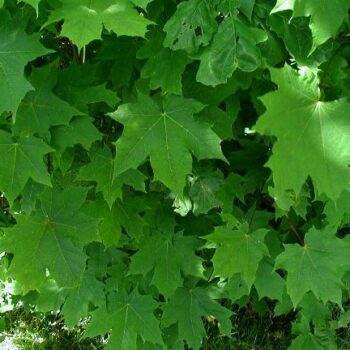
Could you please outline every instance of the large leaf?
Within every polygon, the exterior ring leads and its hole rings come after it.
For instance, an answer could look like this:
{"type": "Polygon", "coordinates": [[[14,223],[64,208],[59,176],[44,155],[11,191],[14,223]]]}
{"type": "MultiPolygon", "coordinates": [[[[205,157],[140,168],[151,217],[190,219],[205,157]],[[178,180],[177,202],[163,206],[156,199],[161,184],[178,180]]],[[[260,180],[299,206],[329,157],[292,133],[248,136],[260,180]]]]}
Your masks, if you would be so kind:
{"type": "Polygon", "coordinates": [[[320,101],[319,80],[311,73],[299,74],[287,65],[282,69],[272,69],[272,80],[278,84],[278,90],[267,94],[262,99],[267,109],[257,122],[255,129],[259,132],[276,136],[277,140],[273,148],[273,153],[267,165],[272,169],[274,183],[277,191],[292,190],[298,195],[306,179],[311,176],[318,194],[324,193],[332,199],[336,199],[349,182],[350,176],[348,166],[350,162],[350,122],[348,116],[350,104],[344,99],[338,101],[326,102],[320,101]]]}
{"type": "Polygon", "coordinates": [[[167,96],[163,101],[162,107],[158,105],[150,98],[140,94],[138,102],[121,105],[116,112],[110,115],[115,119],[125,125],[123,134],[116,144],[117,150],[115,165],[115,175],[118,175],[131,168],[136,168],[149,156],[156,180],[160,180],[172,190],[181,196],[184,187],[186,175],[191,174],[191,152],[199,159],[210,158],[224,159],[220,147],[220,140],[208,125],[194,120],[193,115],[203,109],[203,104],[191,99],[185,99],[179,96],[167,96]]]}

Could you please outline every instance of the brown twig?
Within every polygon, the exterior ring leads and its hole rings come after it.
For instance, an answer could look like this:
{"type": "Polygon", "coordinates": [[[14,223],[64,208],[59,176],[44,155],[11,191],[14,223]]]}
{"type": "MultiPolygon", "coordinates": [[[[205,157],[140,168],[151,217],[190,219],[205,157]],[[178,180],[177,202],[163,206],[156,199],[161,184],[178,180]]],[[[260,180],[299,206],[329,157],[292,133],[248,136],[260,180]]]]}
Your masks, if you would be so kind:
{"type": "Polygon", "coordinates": [[[287,212],[286,217],[288,222],[291,230],[301,245],[304,245],[304,240],[303,238],[299,233],[295,226],[290,219],[288,215],[288,213],[287,212]]]}

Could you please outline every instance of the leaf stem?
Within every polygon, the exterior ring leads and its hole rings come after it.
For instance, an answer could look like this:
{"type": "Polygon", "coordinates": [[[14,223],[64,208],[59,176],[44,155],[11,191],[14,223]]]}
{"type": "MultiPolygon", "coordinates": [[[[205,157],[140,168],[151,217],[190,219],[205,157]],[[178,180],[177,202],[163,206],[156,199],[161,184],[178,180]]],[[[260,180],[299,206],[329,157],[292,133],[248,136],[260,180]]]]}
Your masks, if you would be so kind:
{"type": "Polygon", "coordinates": [[[303,237],[301,236],[295,226],[290,219],[288,215],[288,213],[287,212],[286,217],[288,222],[291,230],[301,245],[305,245],[303,237]]]}

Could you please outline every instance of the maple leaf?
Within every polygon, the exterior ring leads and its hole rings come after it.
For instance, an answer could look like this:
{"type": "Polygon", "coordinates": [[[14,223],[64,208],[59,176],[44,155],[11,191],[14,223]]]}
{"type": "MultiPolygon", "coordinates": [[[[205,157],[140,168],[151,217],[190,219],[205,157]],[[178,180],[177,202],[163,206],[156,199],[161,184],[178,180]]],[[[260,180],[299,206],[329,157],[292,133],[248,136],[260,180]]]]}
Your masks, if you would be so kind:
{"type": "Polygon", "coordinates": [[[230,278],[236,273],[240,273],[243,279],[249,288],[251,287],[256,277],[256,273],[260,262],[264,256],[268,256],[268,249],[264,242],[265,235],[269,232],[265,229],[259,229],[250,233],[248,224],[242,224],[237,227],[235,222],[229,220],[228,225],[227,226],[217,227],[213,233],[204,238],[217,244],[216,251],[212,260],[214,267],[214,275],[230,278]]]}
{"type": "Polygon", "coordinates": [[[105,147],[91,152],[91,163],[81,168],[77,178],[77,180],[85,180],[97,182],[96,192],[102,192],[104,197],[110,208],[111,208],[114,202],[118,198],[122,198],[122,188],[124,184],[129,185],[140,191],[145,191],[144,182],[146,178],[142,173],[134,169],[130,169],[122,174],[121,174],[115,178],[113,177],[114,169],[114,158],[109,148],[105,147]]]}
{"type": "Polygon", "coordinates": [[[348,253],[350,247],[348,242],[338,238],[328,230],[320,231],[313,228],[306,233],[304,247],[297,244],[286,244],[284,252],[277,256],[275,265],[275,269],[284,268],[288,273],[286,283],[288,293],[295,307],[297,306],[305,294],[310,291],[324,302],[331,301],[335,302],[341,305],[343,284],[341,280],[346,270],[350,265],[350,258],[348,253]]]}
{"type": "Polygon", "coordinates": [[[52,52],[44,47],[39,43],[40,33],[28,35],[25,31],[22,25],[20,26],[2,20],[0,27],[0,74],[2,78],[0,80],[0,112],[6,111],[15,114],[19,105],[21,100],[27,92],[33,89],[29,82],[25,78],[24,73],[24,69],[28,62],[33,60],[38,57],[52,52]]]}
{"type": "Polygon", "coordinates": [[[132,256],[129,271],[130,274],[137,274],[146,275],[148,272],[153,271],[153,275],[151,283],[156,286],[161,293],[168,297],[179,287],[181,287],[183,282],[183,275],[192,276],[203,277],[203,270],[202,261],[199,257],[195,255],[195,249],[199,247],[199,241],[195,237],[189,236],[184,236],[180,233],[176,234],[169,232],[159,232],[150,237],[148,236],[140,245],[139,251],[132,256]]]}
{"type": "Polygon", "coordinates": [[[217,28],[217,24],[215,19],[216,13],[212,5],[208,1],[196,0],[189,0],[180,3],[177,7],[177,10],[164,26],[164,30],[167,34],[164,42],[164,46],[169,47],[174,50],[178,50],[181,49],[189,51],[197,51],[201,45],[205,46],[208,45],[213,35],[217,28]]]}
{"type": "Polygon", "coordinates": [[[65,319],[65,323],[70,329],[77,325],[80,319],[88,316],[89,304],[91,303],[96,306],[102,306],[105,302],[105,297],[104,284],[100,281],[90,272],[86,271],[83,276],[79,281],[79,285],[75,288],[69,290],[68,294],[66,297],[62,310],[65,319]]]}
{"type": "Polygon", "coordinates": [[[37,15],[38,14],[38,10],[39,4],[41,0],[21,0],[28,4],[32,6],[36,11],[37,15]]]}
{"type": "Polygon", "coordinates": [[[20,138],[16,141],[13,141],[10,134],[0,130],[0,152],[2,156],[0,164],[0,190],[5,193],[8,201],[12,203],[21,192],[29,179],[30,178],[39,183],[46,185],[51,186],[51,181],[42,156],[53,151],[54,150],[44,143],[41,139],[31,136],[20,138]]]}
{"type": "Polygon", "coordinates": [[[348,16],[348,10],[350,6],[350,0],[333,0],[332,2],[324,1],[321,3],[317,0],[277,0],[277,2],[271,13],[274,13],[287,10],[293,10],[293,16],[296,17],[302,16],[311,17],[310,22],[310,26],[313,36],[313,47],[315,48],[323,43],[330,38],[335,36],[344,19],[348,16]]]}
{"type": "Polygon", "coordinates": [[[121,105],[116,112],[112,113],[111,117],[124,125],[123,134],[116,144],[117,149],[115,163],[115,176],[116,176],[131,168],[137,168],[149,155],[155,179],[161,181],[181,197],[185,183],[186,175],[191,173],[191,151],[198,159],[209,158],[215,158],[224,160],[220,146],[220,138],[210,129],[209,125],[194,120],[193,115],[203,109],[202,104],[194,100],[176,96],[165,96],[162,108],[147,96],[139,94],[138,102],[121,105]]]}
{"type": "Polygon", "coordinates": [[[258,120],[255,129],[259,132],[276,136],[277,140],[273,148],[273,154],[267,164],[271,168],[275,187],[280,194],[285,190],[293,190],[298,195],[308,175],[312,178],[318,194],[325,193],[330,199],[336,199],[349,182],[350,176],[348,166],[350,162],[350,124],[348,116],[350,105],[345,99],[329,102],[320,102],[320,93],[317,80],[312,73],[302,75],[295,71],[291,67],[287,66],[282,69],[272,69],[272,80],[278,84],[278,90],[267,94],[262,99],[267,110],[258,120]]]}
{"type": "Polygon", "coordinates": [[[206,289],[200,287],[196,287],[192,289],[178,288],[168,303],[165,304],[163,310],[162,325],[167,327],[177,323],[179,338],[185,340],[190,347],[195,350],[200,348],[201,342],[206,333],[203,323],[202,317],[215,317],[218,321],[220,325],[220,332],[226,334],[230,334],[231,326],[230,316],[232,315],[232,312],[214,301],[208,294],[206,289]]]}
{"type": "Polygon", "coordinates": [[[41,207],[33,216],[16,215],[17,224],[13,227],[6,229],[5,235],[0,242],[1,248],[6,251],[15,254],[8,273],[19,282],[24,292],[38,288],[47,279],[47,269],[60,287],[73,287],[78,285],[85,269],[86,256],[82,249],[83,245],[97,239],[97,230],[98,220],[87,216],[79,211],[82,204],[85,200],[87,190],[76,187],[68,187],[62,191],[55,188],[47,190],[41,194],[41,207]]]}
{"type": "Polygon", "coordinates": [[[182,95],[182,89],[181,78],[186,66],[190,61],[185,52],[180,50],[174,51],[168,48],[164,48],[162,45],[163,38],[163,34],[156,33],[155,37],[150,39],[137,53],[137,57],[141,59],[148,59],[142,69],[141,74],[142,77],[150,79],[150,87],[153,89],[161,88],[164,94],[165,93],[182,95]]]}
{"type": "Polygon", "coordinates": [[[56,156],[61,157],[63,153],[67,148],[72,147],[77,144],[81,144],[85,149],[89,149],[94,142],[100,139],[102,135],[100,133],[93,124],[91,118],[87,116],[74,117],[67,126],[63,125],[58,126],[51,128],[51,143],[52,147],[56,150],[56,156]]]}
{"type": "Polygon", "coordinates": [[[257,44],[266,40],[267,36],[265,32],[257,28],[246,26],[236,18],[229,17],[222,22],[219,26],[218,31],[215,35],[211,44],[199,55],[200,63],[199,69],[197,75],[197,81],[206,85],[210,85],[214,86],[225,83],[232,75],[237,68],[249,72],[256,70],[261,64],[262,56],[257,44]]]}
{"type": "Polygon", "coordinates": [[[285,282],[283,278],[275,271],[274,272],[273,260],[271,259],[264,258],[260,263],[259,267],[256,273],[256,278],[254,282],[254,286],[258,293],[260,299],[267,297],[271,299],[282,300],[282,296],[284,291],[285,286],[285,282]]]}
{"type": "Polygon", "coordinates": [[[48,65],[42,68],[34,70],[30,79],[31,84],[35,87],[35,91],[28,92],[19,106],[13,130],[17,134],[36,134],[46,139],[50,140],[50,127],[57,125],[68,125],[71,118],[76,115],[81,115],[81,112],[56,96],[52,91],[57,81],[57,70],[56,63],[52,65],[48,65]]]}
{"type": "Polygon", "coordinates": [[[74,1],[68,0],[61,0],[61,5],[53,10],[44,26],[45,27],[52,23],[64,20],[61,35],[69,38],[80,48],[97,39],[100,39],[103,27],[110,31],[114,31],[117,35],[138,36],[142,37],[145,35],[147,26],[153,23],[139,14],[130,0],[78,0],[74,1]]]}
{"type": "Polygon", "coordinates": [[[136,198],[124,196],[123,201],[119,200],[119,199],[115,201],[112,207],[109,207],[105,201],[97,200],[89,202],[85,205],[84,210],[88,215],[95,217],[101,220],[99,227],[99,235],[106,248],[118,245],[122,230],[123,227],[128,235],[134,238],[139,239],[142,233],[144,225],[145,225],[139,213],[145,209],[141,202],[136,198]]]}
{"type": "Polygon", "coordinates": [[[217,198],[216,194],[220,188],[224,181],[223,178],[222,173],[218,171],[210,171],[207,169],[202,169],[197,171],[195,176],[190,179],[190,184],[189,195],[193,203],[193,213],[196,215],[203,214],[207,213],[211,209],[220,207],[221,201],[217,198]]]}
{"type": "Polygon", "coordinates": [[[54,92],[62,99],[66,101],[84,114],[89,114],[89,105],[96,103],[103,102],[112,108],[120,101],[116,93],[110,90],[106,89],[105,84],[100,84],[96,85],[97,73],[97,66],[86,62],[84,65],[72,62],[69,67],[56,73],[58,76],[58,80],[54,92]]]}
{"type": "Polygon", "coordinates": [[[135,350],[140,349],[137,345],[137,338],[140,337],[145,341],[149,341],[155,344],[163,345],[163,342],[160,331],[158,321],[152,312],[157,308],[157,304],[150,295],[145,296],[141,295],[134,289],[129,296],[123,291],[115,293],[109,295],[107,307],[101,307],[92,313],[92,320],[88,325],[86,330],[85,337],[93,337],[97,335],[102,335],[111,332],[111,334],[106,349],[135,350]]]}

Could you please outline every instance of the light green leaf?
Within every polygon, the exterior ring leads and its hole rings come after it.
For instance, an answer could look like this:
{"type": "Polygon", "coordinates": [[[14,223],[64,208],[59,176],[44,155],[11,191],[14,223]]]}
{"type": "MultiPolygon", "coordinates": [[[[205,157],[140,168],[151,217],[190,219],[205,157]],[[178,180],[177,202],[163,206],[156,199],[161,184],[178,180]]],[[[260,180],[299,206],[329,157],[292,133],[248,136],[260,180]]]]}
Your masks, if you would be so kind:
{"type": "Polygon", "coordinates": [[[267,165],[272,169],[273,178],[276,190],[280,193],[286,190],[293,190],[298,195],[306,179],[311,176],[318,194],[325,193],[330,199],[336,199],[349,182],[350,176],[348,166],[350,162],[350,122],[348,116],[350,105],[345,99],[329,102],[320,101],[320,92],[318,86],[318,79],[311,73],[299,74],[287,65],[282,69],[272,69],[272,80],[278,84],[278,90],[267,94],[262,99],[267,110],[259,119],[255,127],[258,132],[278,137],[273,149],[273,153],[267,165]]]}
{"type": "Polygon", "coordinates": [[[144,37],[148,25],[153,23],[142,16],[141,16],[135,8],[133,3],[129,0],[97,0],[99,1],[83,0],[72,1],[70,0],[61,0],[61,6],[54,9],[51,13],[47,21],[44,26],[64,20],[61,35],[70,38],[80,49],[92,41],[101,38],[103,25],[108,31],[114,31],[117,35],[138,36],[144,37]]]}
{"type": "Polygon", "coordinates": [[[178,195],[182,196],[186,177],[191,171],[191,152],[199,159],[210,158],[224,159],[220,147],[220,140],[208,125],[194,120],[193,115],[199,112],[204,106],[200,103],[191,99],[185,99],[179,96],[166,96],[161,107],[150,98],[140,94],[138,102],[121,105],[116,112],[111,114],[111,117],[124,125],[124,130],[122,136],[116,143],[117,151],[115,163],[115,176],[116,176],[131,168],[137,168],[149,155],[155,179],[161,181],[178,195]]]}
{"type": "Polygon", "coordinates": [[[310,26],[313,36],[313,44],[314,48],[322,44],[330,38],[335,36],[344,19],[347,17],[350,4],[350,0],[337,0],[320,2],[319,0],[278,0],[272,12],[273,13],[288,10],[293,10],[293,16],[296,17],[303,16],[307,17],[311,16],[310,22],[310,26]]]}
{"type": "Polygon", "coordinates": [[[142,296],[135,289],[129,296],[124,292],[120,292],[111,294],[108,301],[107,307],[101,307],[92,313],[92,319],[86,330],[85,337],[91,337],[105,334],[111,332],[106,349],[111,350],[138,350],[137,339],[139,336],[144,342],[149,341],[155,344],[163,345],[161,334],[157,318],[154,316],[153,311],[157,308],[157,304],[151,296],[142,296]]]}
{"type": "Polygon", "coordinates": [[[299,303],[305,294],[310,291],[314,293],[316,297],[321,299],[325,303],[328,301],[332,301],[341,305],[343,284],[341,280],[346,270],[350,265],[350,259],[349,252],[350,246],[348,242],[336,237],[332,232],[324,231],[318,231],[313,228],[306,233],[304,247],[297,244],[286,244],[284,252],[277,256],[275,269],[282,268],[288,272],[286,284],[288,293],[295,308],[299,303]]]}
{"type": "Polygon", "coordinates": [[[21,192],[29,179],[30,178],[39,183],[46,185],[51,186],[51,181],[42,156],[53,151],[53,149],[51,148],[40,139],[31,136],[20,138],[16,141],[13,141],[10,134],[0,130],[0,152],[1,156],[0,169],[0,189],[5,195],[8,201],[12,203],[21,192]]]}

